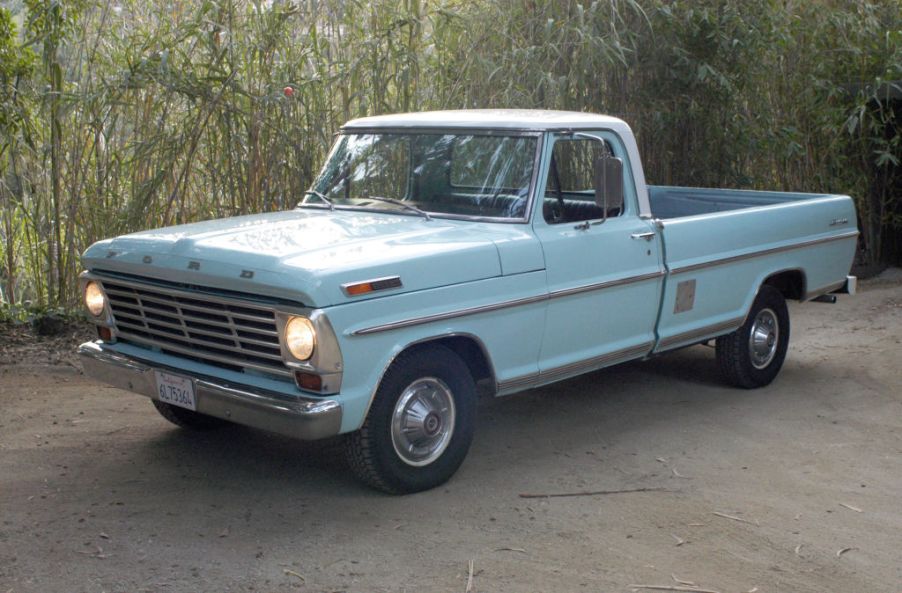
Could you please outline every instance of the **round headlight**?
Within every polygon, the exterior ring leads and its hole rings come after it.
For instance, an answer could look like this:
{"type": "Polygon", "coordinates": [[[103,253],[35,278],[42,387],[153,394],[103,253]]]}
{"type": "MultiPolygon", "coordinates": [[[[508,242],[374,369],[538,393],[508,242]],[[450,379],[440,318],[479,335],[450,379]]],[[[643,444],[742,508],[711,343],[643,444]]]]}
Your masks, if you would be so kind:
{"type": "Polygon", "coordinates": [[[96,317],[100,317],[103,314],[106,302],[106,298],[98,283],[93,281],[86,283],[84,295],[85,304],[90,314],[96,317]]]}
{"type": "Polygon", "coordinates": [[[293,357],[299,360],[307,360],[312,356],[316,343],[315,330],[312,323],[309,319],[302,317],[291,317],[286,324],[284,332],[284,336],[286,347],[293,357]]]}

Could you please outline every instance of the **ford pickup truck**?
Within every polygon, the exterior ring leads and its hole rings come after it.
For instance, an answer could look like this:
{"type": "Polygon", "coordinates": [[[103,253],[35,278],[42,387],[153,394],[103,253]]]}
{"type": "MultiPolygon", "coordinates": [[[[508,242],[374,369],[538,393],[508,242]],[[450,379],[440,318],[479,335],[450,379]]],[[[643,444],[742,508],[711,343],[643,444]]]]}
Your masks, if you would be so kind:
{"type": "Polygon", "coordinates": [[[620,119],[584,113],[501,110],[464,110],[369,117],[351,121],[341,129],[318,177],[294,209],[144,231],[98,242],[84,252],[81,291],[99,338],[78,348],[87,375],[149,397],[162,416],[183,428],[210,429],[228,421],[308,440],[341,435],[352,470],[370,486],[392,493],[419,492],[447,481],[463,462],[474,434],[477,394],[507,395],[626,361],[644,359],[679,348],[715,341],[717,363],[727,383],[743,388],[763,387],[773,381],[784,361],[791,327],[786,301],[835,300],[834,293],[855,293],[855,277],[848,276],[858,237],[854,205],[849,196],[648,186],[632,130],[620,119]]]}

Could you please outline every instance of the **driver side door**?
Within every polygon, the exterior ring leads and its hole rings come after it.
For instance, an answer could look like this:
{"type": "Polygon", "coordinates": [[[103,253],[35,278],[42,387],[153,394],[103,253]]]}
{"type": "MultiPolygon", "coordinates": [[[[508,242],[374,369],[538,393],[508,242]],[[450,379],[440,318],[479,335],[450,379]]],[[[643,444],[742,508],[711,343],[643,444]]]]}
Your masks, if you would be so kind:
{"type": "Polygon", "coordinates": [[[605,142],[570,134],[554,134],[546,144],[544,192],[539,191],[534,228],[543,246],[550,297],[539,364],[540,380],[547,382],[642,356],[650,352],[654,344],[654,332],[664,274],[659,239],[650,221],[639,217],[636,193],[625,149],[617,136],[609,132],[591,132],[605,142]],[[594,162],[605,152],[624,160],[624,202],[622,208],[609,210],[603,223],[604,213],[595,203],[594,162]]]}

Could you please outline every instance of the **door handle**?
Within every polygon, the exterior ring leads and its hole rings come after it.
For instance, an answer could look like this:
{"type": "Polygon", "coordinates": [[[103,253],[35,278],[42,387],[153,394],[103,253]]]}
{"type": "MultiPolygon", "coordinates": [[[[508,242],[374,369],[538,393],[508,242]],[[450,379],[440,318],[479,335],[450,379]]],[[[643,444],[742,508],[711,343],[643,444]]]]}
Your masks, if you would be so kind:
{"type": "Polygon", "coordinates": [[[630,236],[631,238],[636,240],[640,239],[644,239],[647,241],[651,241],[655,236],[655,231],[647,231],[649,232],[633,233],[630,236]]]}

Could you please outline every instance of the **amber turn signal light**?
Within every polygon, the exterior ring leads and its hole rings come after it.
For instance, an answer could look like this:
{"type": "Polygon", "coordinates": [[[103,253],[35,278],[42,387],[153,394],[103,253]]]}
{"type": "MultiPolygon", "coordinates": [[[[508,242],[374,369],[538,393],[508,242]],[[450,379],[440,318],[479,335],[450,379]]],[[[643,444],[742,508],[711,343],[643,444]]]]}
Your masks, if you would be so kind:
{"type": "Polygon", "coordinates": [[[295,381],[297,386],[301,389],[311,391],[322,392],[322,380],[321,376],[315,374],[299,371],[295,371],[295,381]]]}
{"type": "Polygon", "coordinates": [[[357,284],[348,286],[346,288],[348,296],[356,296],[368,293],[373,291],[372,284],[367,282],[357,284]]]}

